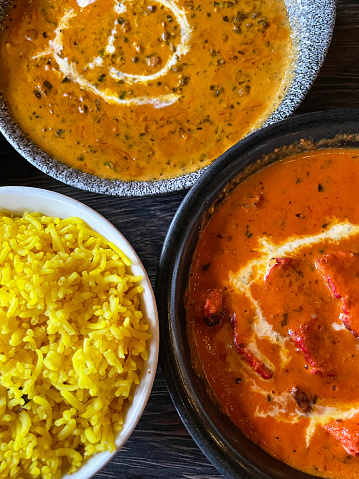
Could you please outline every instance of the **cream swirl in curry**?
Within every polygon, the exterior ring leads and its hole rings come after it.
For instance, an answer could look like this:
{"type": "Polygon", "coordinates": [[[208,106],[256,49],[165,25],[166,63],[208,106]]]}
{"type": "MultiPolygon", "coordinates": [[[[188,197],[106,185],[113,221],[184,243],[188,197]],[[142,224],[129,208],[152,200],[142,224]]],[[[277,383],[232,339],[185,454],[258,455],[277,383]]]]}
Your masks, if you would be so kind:
{"type": "Polygon", "coordinates": [[[73,167],[98,176],[128,180],[148,180],[170,178],[195,171],[207,165],[252,129],[264,121],[283,96],[290,77],[290,66],[294,61],[286,10],[283,0],[227,0],[223,2],[191,0],[25,0],[21,2],[13,0],[3,25],[0,40],[1,89],[11,114],[28,136],[41,148],[57,159],[73,167]]]}
{"type": "Polygon", "coordinates": [[[233,190],[217,208],[202,231],[193,259],[186,301],[188,334],[195,371],[206,379],[209,389],[223,410],[246,435],[270,454],[296,468],[317,476],[339,479],[359,478],[359,226],[358,167],[359,149],[332,149],[308,152],[273,164],[253,175],[233,190]]]}

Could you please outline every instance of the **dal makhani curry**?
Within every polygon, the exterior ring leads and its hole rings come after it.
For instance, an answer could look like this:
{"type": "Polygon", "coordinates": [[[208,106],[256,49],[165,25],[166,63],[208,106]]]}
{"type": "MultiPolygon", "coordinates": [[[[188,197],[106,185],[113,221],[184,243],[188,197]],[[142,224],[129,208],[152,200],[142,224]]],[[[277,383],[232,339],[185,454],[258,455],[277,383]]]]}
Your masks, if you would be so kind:
{"type": "Polygon", "coordinates": [[[126,180],[146,180],[170,178],[194,171],[207,165],[252,129],[266,119],[282,98],[290,76],[289,72],[293,57],[288,18],[283,0],[72,0],[14,0],[10,4],[0,37],[1,89],[11,114],[28,136],[42,149],[65,164],[98,176],[126,180]]]}
{"type": "Polygon", "coordinates": [[[327,149],[301,154],[275,163],[254,174],[238,185],[216,209],[202,230],[193,259],[189,284],[186,294],[187,326],[193,362],[196,372],[207,381],[210,390],[223,410],[246,436],[276,458],[308,474],[339,479],[359,478],[359,229],[359,178],[357,173],[359,164],[359,149],[327,149]]]}

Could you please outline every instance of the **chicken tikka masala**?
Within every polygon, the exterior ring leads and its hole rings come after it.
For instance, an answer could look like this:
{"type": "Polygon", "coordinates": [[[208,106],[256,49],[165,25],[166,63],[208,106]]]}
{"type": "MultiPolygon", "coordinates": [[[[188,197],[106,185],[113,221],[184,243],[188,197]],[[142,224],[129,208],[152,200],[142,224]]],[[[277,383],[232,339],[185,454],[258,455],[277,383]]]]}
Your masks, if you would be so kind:
{"type": "Polygon", "coordinates": [[[297,469],[316,476],[340,479],[359,478],[359,154],[359,150],[346,148],[310,151],[273,163],[240,183],[216,209],[202,230],[192,263],[189,284],[186,293],[187,329],[193,365],[197,373],[206,380],[209,390],[222,409],[247,437],[278,459],[297,469]]]}

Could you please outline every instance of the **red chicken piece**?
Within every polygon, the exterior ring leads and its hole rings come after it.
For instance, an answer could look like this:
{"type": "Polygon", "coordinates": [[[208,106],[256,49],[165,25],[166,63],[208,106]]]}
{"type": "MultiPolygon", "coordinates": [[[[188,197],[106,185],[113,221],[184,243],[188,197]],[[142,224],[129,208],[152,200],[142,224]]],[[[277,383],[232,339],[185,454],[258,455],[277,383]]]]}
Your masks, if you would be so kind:
{"type": "Polygon", "coordinates": [[[302,351],[307,362],[312,368],[311,372],[321,374],[327,377],[334,377],[337,375],[334,369],[335,359],[335,336],[331,329],[324,324],[320,323],[317,318],[312,318],[311,320],[301,325],[296,331],[288,330],[289,337],[290,337],[300,351],[302,351]]]}
{"type": "Polygon", "coordinates": [[[333,421],[329,423],[324,426],[325,430],[332,434],[335,439],[341,442],[343,447],[347,453],[353,456],[359,456],[359,418],[358,417],[339,421],[333,421]]]}
{"type": "Polygon", "coordinates": [[[206,322],[209,326],[213,326],[219,323],[223,317],[225,313],[223,307],[223,295],[219,289],[214,289],[206,292],[206,297],[204,305],[204,315],[206,322]]]}
{"type": "Polygon", "coordinates": [[[324,255],[316,261],[316,267],[323,277],[335,298],[341,299],[342,303],[342,308],[343,314],[340,315],[340,318],[347,329],[358,338],[359,334],[359,255],[348,251],[336,251],[324,255]]]}
{"type": "Polygon", "coordinates": [[[240,354],[248,363],[256,373],[257,373],[264,379],[270,379],[273,377],[273,373],[262,361],[258,359],[255,355],[247,346],[247,345],[242,342],[241,341],[238,333],[237,320],[235,313],[232,317],[232,322],[234,326],[234,343],[237,350],[240,354]]]}
{"type": "Polygon", "coordinates": [[[315,356],[316,350],[314,344],[310,342],[310,326],[307,324],[305,324],[300,326],[299,330],[295,331],[289,330],[288,333],[290,337],[295,344],[299,350],[303,352],[306,360],[313,368],[313,373],[320,369],[320,367],[317,361],[316,354],[315,356]]]}
{"type": "Polygon", "coordinates": [[[285,268],[292,264],[293,259],[289,257],[284,257],[280,258],[272,258],[268,263],[267,267],[267,271],[264,277],[264,281],[265,283],[275,268],[285,268]]]}

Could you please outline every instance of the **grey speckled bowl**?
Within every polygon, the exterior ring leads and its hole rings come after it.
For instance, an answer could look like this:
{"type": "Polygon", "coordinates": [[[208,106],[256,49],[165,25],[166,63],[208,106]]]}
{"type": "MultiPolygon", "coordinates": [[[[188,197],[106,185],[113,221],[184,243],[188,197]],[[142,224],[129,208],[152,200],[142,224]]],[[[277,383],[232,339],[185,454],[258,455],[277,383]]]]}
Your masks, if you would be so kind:
{"type": "MultiPolygon", "coordinates": [[[[285,0],[291,25],[294,48],[298,53],[297,63],[293,65],[294,73],[292,81],[284,97],[275,110],[267,119],[263,126],[272,124],[289,116],[298,106],[308,91],[315,79],[323,62],[330,43],[335,21],[335,0],[285,0]]],[[[45,173],[67,184],[86,190],[99,193],[121,196],[140,196],[160,194],[188,188],[192,186],[208,167],[193,173],[167,180],[151,181],[132,181],[108,180],[84,173],[69,167],[54,159],[35,145],[29,140],[10,116],[0,91],[0,130],[6,138],[18,152],[32,164],[45,173]]],[[[12,0],[0,0],[0,25],[3,18],[6,8],[12,0]]]]}

